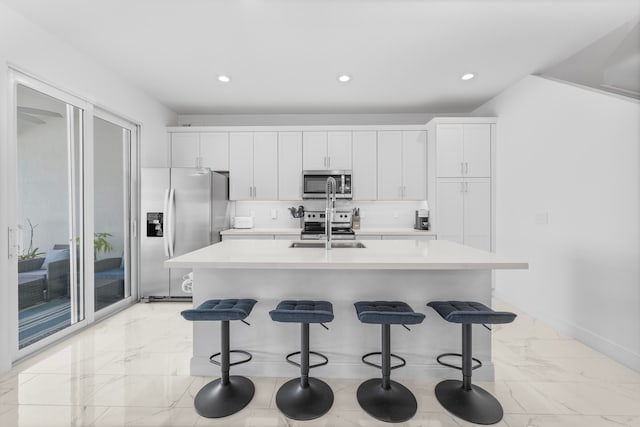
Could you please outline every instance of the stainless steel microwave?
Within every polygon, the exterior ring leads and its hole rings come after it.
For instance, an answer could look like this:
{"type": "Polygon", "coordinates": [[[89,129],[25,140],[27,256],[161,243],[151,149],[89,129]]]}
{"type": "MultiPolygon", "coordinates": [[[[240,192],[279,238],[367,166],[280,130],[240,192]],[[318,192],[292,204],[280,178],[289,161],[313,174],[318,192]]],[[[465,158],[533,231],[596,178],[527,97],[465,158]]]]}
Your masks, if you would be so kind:
{"type": "Polygon", "coordinates": [[[352,170],[305,170],[303,173],[303,199],[324,199],[326,196],[326,182],[328,177],[333,177],[336,181],[336,198],[343,199],[352,199],[352,170]]]}

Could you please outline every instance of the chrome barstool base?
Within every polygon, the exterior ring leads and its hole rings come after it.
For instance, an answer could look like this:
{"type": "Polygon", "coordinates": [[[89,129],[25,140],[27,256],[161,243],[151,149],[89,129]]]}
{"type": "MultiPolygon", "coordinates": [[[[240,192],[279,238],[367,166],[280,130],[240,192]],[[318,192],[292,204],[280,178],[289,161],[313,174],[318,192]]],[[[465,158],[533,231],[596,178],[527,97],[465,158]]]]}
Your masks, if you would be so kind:
{"type": "Polygon", "coordinates": [[[362,383],[357,390],[357,399],[363,410],[373,417],[381,421],[395,423],[403,422],[409,420],[416,414],[417,408],[417,402],[415,397],[410,390],[398,382],[390,380],[390,388],[384,389],[382,385],[382,379],[377,378],[373,378],[362,383]]]}
{"type": "Polygon", "coordinates": [[[278,408],[283,414],[289,418],[302,421],[315,419],[320,417],[328,412],[332,406],[334,401],[334,396],[330,386],[323,381],[316,378],[308,378],[308,387],[302,387],[300,378],[291,379],[279,388],[276,397],[276,404],[278,408]]]}
{"type": "Polygon", "coordinates": [[[465,390],[463,387],[463,382],[459,380],[446,380],[437,384],[435,388],[435,395],[442,406],[452,414],[462,419],[473,423],[487,425],[498,423],[503,417],[503,410],[498,400],[488,392],[480,387],[475,385],[471,385],[471,390],[465,390]]]}
{"type": "Polygon", "coordinates": [[[198,414],[204,417],[211,418],[222,418],[233,414],[244,408],[252,399],[255,393],[255,386],[251,380],[242,376],[230,376],[228,385],[223,385],[220,378],[210,382],[203,387],[197,394],[194,400],[194,405],[198,414]]]}

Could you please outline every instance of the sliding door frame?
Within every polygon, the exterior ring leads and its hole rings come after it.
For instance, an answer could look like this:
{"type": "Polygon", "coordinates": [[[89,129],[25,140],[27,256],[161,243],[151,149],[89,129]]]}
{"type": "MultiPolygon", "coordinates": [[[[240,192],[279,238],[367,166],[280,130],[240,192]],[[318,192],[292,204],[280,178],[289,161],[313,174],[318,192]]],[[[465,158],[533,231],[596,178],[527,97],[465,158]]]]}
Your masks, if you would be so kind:
{"type": "MultiPolygon", "coordinates": [[[[9,251],[8,270],[4,276],[9,284],[9,316],[11,359],[13,363],[57,342],[61,339],[77,332],[97,320],[136,303],[139,299],[139,239],[138,234],[139,214],[140,124],[120,117],[101,107],[43,81],[17,68],[10,66],[8,72],[9,78],[8,155],[9,161],[6,173],[8,180],[7,218],[9,226],[9,251]],[[80,242],[79,246],[83,251],[83,261],[78,273],[75,267],[75,242],[69,242],[73,268],[70,269],[72,287],[78,287],[78,274],[81,279],[79,292],[82,320],[24,348],[19,350],[18,294],[17,215],[17,160],[18,150],[17,119],[17,90],[19,84],[79,108],[82,112],[80,127],[82,141],[77,152],[81,159],[79,174],[76,181],[80,186],[74,194],[69,186],[70,207],[74,210],[68,213],[73,217],[79,210],[80,214],[75,220],[73,234],[77,229],[80,242]],[[129,259],[128,259],[131,295],[120,301],[100,311],[97,316],[95,312],[94,261],[93,235],[94,231],[94,179],[93,175],[94,157],[94,117],[99,117],[127,129],[131,132],[131,152],[130,161],[127,167],[130,179],[129,216],[129,232],[128,237],[129,259]],[[86,240],[86,236],[91,236],[90,242],[86,240]],[[80,200],[76,200],[76,194],[80,195],[80,200]]],[[[69,164],[69,174],[74,166],[69,164]]],[[[71,309],[78,311],[72,304],[71,309]]]]}
{"type": "MultiPolygon", "coordinates": [[[[123,141],[125,137],[125,129],[130,135],[130,149],[129,160],[125,165],[125,173],[128,178],[128,189],[127,206],[125,206],[125,214],[128,224],[128,231],[125,235],[125,270],[129,283],[129,295],[125,295],[124,299],[102,309],[96,313],[94,309],[92,314],[96,319],[100,319],[129,306],[138,301],[139,277],[138,270],[139,248],[138,228],[139,220],[139,159],[139,125],[131,122],[100,107],[96,107],[94,111],[94,118],[99,118],[123,128],[123,141]]],[[[94,296],[95,285],[92,279],[91,301],[95,301],[94,296]]],[[[95,141],[92,141],[91,165],[93,171],[93,149],[95,141]]],[[[90,205],[94,206],[93,191],[90,205]]]]}

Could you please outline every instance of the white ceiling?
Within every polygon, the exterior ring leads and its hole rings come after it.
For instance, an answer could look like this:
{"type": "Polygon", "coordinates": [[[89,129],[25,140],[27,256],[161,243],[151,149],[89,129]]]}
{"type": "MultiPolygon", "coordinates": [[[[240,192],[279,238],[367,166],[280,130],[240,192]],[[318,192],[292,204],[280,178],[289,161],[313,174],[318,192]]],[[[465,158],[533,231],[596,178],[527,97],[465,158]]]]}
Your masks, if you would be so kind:
{"type": "Polygon", "coordinates": [[[639,0],[475,0],[471,1],[383,0],[0,0],[43,28],[113,70],[179,114],[368,113],[462,113],[470,111],[527,74],[542,72],[627,22],[640,16],[639,0]],[[352,82],[339,85],[336,78],[342,73],[352,74],[352,82]],[[465,82],[458,78],[465,72],[477,72],[477,79],[465,82]],[[229,74],[233,80],[229,85],[217,82],[217,74],[229,74]]]}

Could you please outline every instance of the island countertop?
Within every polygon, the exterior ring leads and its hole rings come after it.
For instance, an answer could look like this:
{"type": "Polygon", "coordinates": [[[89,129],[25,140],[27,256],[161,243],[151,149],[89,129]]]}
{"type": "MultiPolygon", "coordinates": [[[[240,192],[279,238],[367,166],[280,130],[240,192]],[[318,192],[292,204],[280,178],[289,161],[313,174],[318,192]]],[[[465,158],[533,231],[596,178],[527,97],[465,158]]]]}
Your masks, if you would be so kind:
{"type": "Polygon", "coordinates": [[[385,270],[483,270],[506,269],[528,269],[528,262],[512,259],[448,241],[438,240],[425,241],[409,240],[383,240],[362,241],[366,248],[335,248],[327,251],[323,248],[290,248],[291,240],[230,240],[218,243],[166,261],[164,265],[168,268],[276,269],[322,269],[385,270]]]}

